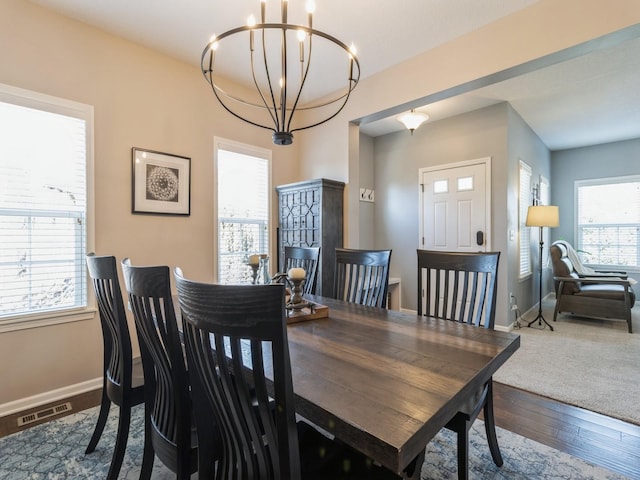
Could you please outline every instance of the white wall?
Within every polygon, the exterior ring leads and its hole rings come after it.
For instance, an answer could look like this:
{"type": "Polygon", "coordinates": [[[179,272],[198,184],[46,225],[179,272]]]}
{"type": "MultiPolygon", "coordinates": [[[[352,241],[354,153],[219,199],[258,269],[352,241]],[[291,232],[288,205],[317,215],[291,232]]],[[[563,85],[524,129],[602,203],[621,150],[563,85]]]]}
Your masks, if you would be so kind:
{"type": "MultiPolygon", "coordinates": [[[[122,258],[129,255],[135,263],[180,265],[188,275],[210,281],[215,263],[211,244],[213,232],[213,135],[273,149],[273,185],[323,176],[347,182],[345,227],[347,245],[359,226],[359,134],[348,122],[435,94],[639,22],[640,4],[637,0],[541,0],[530,7],[362,81],[345,110],[331,122],[300,133],[292,147],[277,148],[271,144],[270,136],[229,116],[217,106],[198,69],[45,10],[24,0],[1,0],[0,13],[0,82],[93,105],[95,109],[96,209],[96,252],[122,258]],[[192,212],[189,218],[134,216],[130,214],[130,148],[135,146],[188,156],[192,158],[192,212]]],[[[100,376],[101,334],[97,320],[0,334],[0,384],[12,387],[0,389],[0,406],[24,404],[38,395],[90,381],[100,376]]]]}
{"type": "Polygon", "coordinates": [[[349,143],[352,136],[347,122],[356,121],[383,112],[386,116],[408,110],[411,105],[425,104],[424,99],[455,95],[470,82],[491,81],[491,75],[526,63],[640,22],[640,2],[633,0],[614,0],[607,2],[599,0],[540,0],[531,6],[361,81],[344,110],[333,120],[319,127],[302,132],[300,137],[301,159],[301,174],[304,179],[325,176],[346,182],[348,199],[345,220],[346,243],[351,246],[358,246],[351,238],[359,228],[357,195],[359,189],[358,154],[349,143]],[[349,158],[350,153],[357,156],[355,161],[349,158]],[[354,189],[348,185],[353,182],[354,189]]]}
{"type": "MultiPolygon", "coordinates": [[[[273,147],[269,132],[247,126],[224,112],[217,104],[199,69],[50,12],[24,0],[1,0],[0,5],[0,82],[10,85],[93,105],[95,109],[95,251],[100,254],[114,254],[118,260],[128,256],[137,264],[165,264],[182,267],[187,275],[204,280],[213,280],[214,258],[212,246],[213,226],[213,137],[218,136],[273,150],[273,184],[277,185],[299,180],[297,144],[290,147],[273,147]],[[131,150],[134,146],[191,157],[192,166],[191,191],[191,217],[131,215],[131,150]]],[[[81,385],[101,377],[102,340],[98,317],[92,320],[0,334],[0,412],[27,404],[34,396],[74,385],[81,385]]],[[[273,194],[273,218],[277,218],[277,197],[273,194]]]]}

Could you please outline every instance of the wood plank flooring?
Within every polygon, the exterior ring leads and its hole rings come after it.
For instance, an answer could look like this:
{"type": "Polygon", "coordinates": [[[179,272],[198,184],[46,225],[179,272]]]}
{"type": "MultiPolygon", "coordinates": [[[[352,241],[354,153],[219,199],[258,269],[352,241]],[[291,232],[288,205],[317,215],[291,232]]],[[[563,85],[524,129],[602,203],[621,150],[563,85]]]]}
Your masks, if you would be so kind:
{"type": "MultiPolygon", "coordinates": [[[[628,423],[495,382],[494,384],[494,404],[496,423],[500,427],[626,476],[635,480],[640,480],[640,426],[628,423]]],[[[97,390],[83,395],[69,399],[73,407],[72,413],[99,404],[101,391],[97,390]]],[[[16,418],[29,412],[21,412],[14,415],[0,418],[0,437],[17,432],[16,418]]]]}
{"type": "Polygon", "coordinates": [[[494,382],[494,408],[496,424],[500,427],[626,476],[632,479],[640,480],[640,426],[635,425],[508,386],[494,382]]]}

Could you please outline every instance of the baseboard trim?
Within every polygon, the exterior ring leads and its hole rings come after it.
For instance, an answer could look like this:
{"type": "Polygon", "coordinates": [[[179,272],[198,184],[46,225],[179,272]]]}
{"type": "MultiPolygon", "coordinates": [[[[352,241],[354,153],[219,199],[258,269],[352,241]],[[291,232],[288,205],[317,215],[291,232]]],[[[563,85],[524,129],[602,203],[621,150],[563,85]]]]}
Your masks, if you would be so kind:
{"type": "Polygon", "coordinates": [[[0,417],[3,417],[35,408],[94,390],[102,388],[102,377],[98,378],[57,389],[3,404],[0,404],[0,417]]]}

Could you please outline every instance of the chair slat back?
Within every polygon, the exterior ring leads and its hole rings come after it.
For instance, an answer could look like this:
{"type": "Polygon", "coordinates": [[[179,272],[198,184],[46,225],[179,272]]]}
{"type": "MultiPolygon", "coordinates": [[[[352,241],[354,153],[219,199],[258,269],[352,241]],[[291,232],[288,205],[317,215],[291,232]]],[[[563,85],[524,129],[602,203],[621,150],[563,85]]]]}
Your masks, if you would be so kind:
{"type": "Polygon", "coordinates": [[[175,276],[183,322],[191,382],[197,382],[214,412],[215,421],[220,425],[223,452],[218,464],[219,478],[253,478],[282,480],[300,477],[300,466],[291,370],[287,340],[285,310],[285,288],[283,284],[259,285],[219,285],[199,283],[184,278],[177,268],[175,276]],[[270,405],[271,397],[275,403],[275,409],[270,405]]]}
{"type": "Polygon", "coordinates": [[[184,353],[179,335],[172,297],[170,281],[170,269],[166,266],[132,266],[128,258],[122,261],[122,267],[131,310],[134,316],[141,352],[145,377],[152,386],[153,396],[151,414],[153,429],[174,446],[181,446],[186,453],[191,445],[191,407],[188,378],[184,353]]]}
{"type": "Polygon", "coordinates": [[[318,265],[321,247],[296,247],[286,246],[284,250],[284,272],[288,272],[290,268],[298,267],[304,269],[306,273],[306,281],[304,285],[304,294],[315,294],[315,291],[317,279],[318,265]]]}
{"type": "Polygon", "coordinates": [[[455,321],[488,328],[494,328],[497,291],[499,252],[487,252],[467,253],[418,250],[418,314],[455,321]]]}
{"type": "Polygon", "coordinates": [[[366,250],[344,249],[336,248],[336,256],[333,298],[364,305],[385,308],[387,303],[387,299],[391,250],[366,250]]]}
{"type": "MultiPolygon", "coordinates": [[[[96,256],[93,252],[86,256],[87,267],[92,283],[98,306],[103,336],[106,374],[110,383],[109,390],[113,387],[117,390],[124,388],[131,388],[132,374],[132,353],[131,340],[124,307],[121,290],[116,267],[116,260],[114,256],[96,256]]],[[[115,395],[121,396],[123,392],[119,391],[115,395]]]]}

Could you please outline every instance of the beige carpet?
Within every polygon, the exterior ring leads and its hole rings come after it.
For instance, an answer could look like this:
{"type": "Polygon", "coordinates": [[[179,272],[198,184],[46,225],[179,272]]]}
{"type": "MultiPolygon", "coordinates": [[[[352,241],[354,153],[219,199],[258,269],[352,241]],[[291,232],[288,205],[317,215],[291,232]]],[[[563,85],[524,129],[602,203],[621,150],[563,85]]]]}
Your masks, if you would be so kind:
{"type": "Polygon", "coordinates": [[[543,330],[536,321],[530,328],[526,323],[537,316],[537,309],[526,313],[520,322],[522,327],[513,331],[521,335],[521,347],[493,377],[496,381],[640,425],[640,304],[633,308],[633,334],[628,334],[626,322],[620,321],[597,320],[560,314],[555,324],[552,320],[555,299],[550,295],[543,302],[543,315],[554,328],[552,333],[547,326],[543,330]]]}

